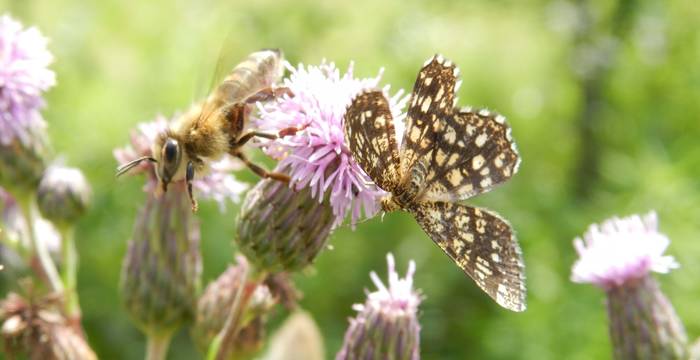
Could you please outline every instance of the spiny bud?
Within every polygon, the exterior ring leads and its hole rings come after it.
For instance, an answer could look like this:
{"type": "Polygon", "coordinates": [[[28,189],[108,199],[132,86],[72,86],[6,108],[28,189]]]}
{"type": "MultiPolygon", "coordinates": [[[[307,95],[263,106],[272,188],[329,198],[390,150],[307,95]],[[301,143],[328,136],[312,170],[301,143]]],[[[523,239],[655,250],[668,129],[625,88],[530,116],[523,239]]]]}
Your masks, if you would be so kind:
{"type": "Polygon", "coordinates": [[[123,264],[120,284],[122,297],[128,311],[134,320],[145,333],[162,335],[170,333],[192,318],[199,288],[202,265],[199,244],[200,235],[198,224],[192,217],[189,201],[183,186],[173,186],[160,197],[149,196],[146,203],[136,220],[133,234],[123,264]]]}
{"type": "Polygon", "coordinates": [[[16,294],[12,293],[0,304],[0,320],[2,324],[0,332],[5,345],[5,352],[14,357],[33,359],[80,360],[92,360],[98,358],[83,338],[60,313],[58,298],[50,296],[34,301],[28,301],[16,294]]]}
{"type": "Polygon", "coordinates": [[[198,348],[205,354],[216,335],[223,329],[239,291],[254,291],[240,319],[244,322],[241,326],[232,346],[231,358],[238,358],[253,354],[261,348],[265,335],[266,316],[277,302],[265,284],[258,285],[243,278],[249,267],[247,260],[242,256],[237,256],[238,265],[232,265],[213,282],[208,285],[198,302],[195,324],[192,330],[192,335],[198,348]],[[241,281],[246,281],[245,285],[241,286],[241,281]]]}
{"type": "Polygon", "coordinates": [[[50,166],[45,172],[40,182],[37,197],[39,208],[44,217],[56,223],[63,224],[70,224],[75,222],[85,211],[89,205],[91,197],[91,188],[83,174],[79,169],[59,166],[50,166]]]}
{"type": "Polygon", "coordinates": [[[388,253],[387,258],[389,269],[389,287],[385,286],[374,271],[370,275],[378,290],[368,294],[366,302],[362,304],[357,304],[352,307],[358,311],[358,315],[350,321],[350,325],[345,334],[343,346],[336,356],[336,360],[363,359],[378,359],[417,360],[420,356],[420,326],[417,319],[417,311],[421,298],[413,289],[413,276],[415,269],[415,263],[411,261],[405,278],[400,279],[395,269],[394,257],[388,253]]]}
{"type": "Polygon", "coordinates": [[[326,200],[319,202],[312,198],[311,190],[307,187],[299,190],[294,190],[277,181],[266,179],[261,181],[249,191],[239,214],[236,239],[239,249],[258,269],[274,273],[283,271],[292,272],[302,269],[311,264],[326,244],[333,227],[334,217],[332,209],[326,200]]]}

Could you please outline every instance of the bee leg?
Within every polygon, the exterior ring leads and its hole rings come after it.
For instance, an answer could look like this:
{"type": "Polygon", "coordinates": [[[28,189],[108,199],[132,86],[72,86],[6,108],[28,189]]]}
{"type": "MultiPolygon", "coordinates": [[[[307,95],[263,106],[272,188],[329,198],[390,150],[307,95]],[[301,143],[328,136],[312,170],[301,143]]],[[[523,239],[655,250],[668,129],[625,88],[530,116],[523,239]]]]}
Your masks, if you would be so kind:
{"type": "Polygon", "coordinates": [[[286,94],[291,97],[295,95],[291,91],[288,87],[266,87],[251,95],[245,99],[245,103],[252,104],[257,102],[261,102],[273,100],[275,98],[280,97],[286,94]]]}
{"type": "Polygon", "coordinates": [[[256,164],[252,163],[243,153],[239,152],[233,152],[232,155],[236,156],[248,166],[254,173],[263,178],[267,179],[271,179],[287,183],[290,181],[290,177],[285,174],[277,172],[271,172],[264,169],[256,164]]]}
{"type": "Polygon", "coordinates": [[[256,131],[249,131],[239,137],[236,141],[231,144],[232,149],[238,149],[252,139],[252,138],[257,137],[273,140],[283,137],[293,135],[307,127],[307,124],[299,127],[289,127],[281,129],[277,134],[273,134],[256,131]]]}
{"type": "Polygon", "coordinates": [[[189,198],[191,202],[192,211],[197,213],[198,207],[197,201],[194,198],[193,194],[192,183],[195,173],[194,165],[191,161],[187,163],[186,176],[186,182],[188,194],[189,198]]]}

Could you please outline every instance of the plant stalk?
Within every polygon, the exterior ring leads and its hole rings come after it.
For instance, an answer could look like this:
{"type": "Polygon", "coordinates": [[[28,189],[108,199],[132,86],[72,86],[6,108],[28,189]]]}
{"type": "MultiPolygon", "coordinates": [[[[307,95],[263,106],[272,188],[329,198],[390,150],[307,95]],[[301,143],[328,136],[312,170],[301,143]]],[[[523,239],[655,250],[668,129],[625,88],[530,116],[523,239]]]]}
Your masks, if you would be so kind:
{"type": "Polygon", "coordinates": [[[78,256],[75,244],[74,235],[74,226],[69,224],[59,226],[59,230],[62,238],[61,245],[63,264],[61,275],[64,288],[64,299],[66,308],[66,315],[70,318],[79,319],[81,314],[77,290],[77,278],[78,256]]]}
{"type": "Polygon", "coordinates": [[[59,293],[63,293],[63,286],[55,265],[43,240],[39,238],[35,232],[34,225],[34,195],[27,195],[16,198],[19,205],[26,223],[28,232],[30,243],[38,259],[42,274],[48,282],[48,284],[52,291],[59,293]]]}
{"type": "Polygon", "coordinates": [[[172,335],[173,334],[170,332],[163,334],[148,333],[147,347],[146,360],[164,360],[166,357],[172,335]]]}

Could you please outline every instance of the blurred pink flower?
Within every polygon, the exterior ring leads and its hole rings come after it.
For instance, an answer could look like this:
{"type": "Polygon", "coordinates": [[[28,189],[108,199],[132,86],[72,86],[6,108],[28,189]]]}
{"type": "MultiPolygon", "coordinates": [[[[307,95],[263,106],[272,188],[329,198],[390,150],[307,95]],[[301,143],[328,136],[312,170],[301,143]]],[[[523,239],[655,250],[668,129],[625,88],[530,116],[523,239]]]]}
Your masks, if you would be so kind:
{"type": "MultiPolygon", "coordinates": [[[[282,85],[290,89],[294,96],[283,96],[273,101],[259,106],[259,115],[254,121],[258,130],[274,133],[289,127],[300,129],[297,133],[271,141],[262,140],[263,149],[268,155],[280,160],[278,168],[289,172],[295,189],[310,186],[313,197],[321,201],[328,195],[336,220],[335,225],[342,223],[349,211],[353,225],[360,217],[363,210],[366,217],[372,217],[378,210],[378,200],[385,193],[374,184],[353,159],[344,138],[343,127],[343,118],[347,107],[355,96],[365,89],[378,88],[382,72],[372,78],[358,79],[354,77],[352,63],[342,76],[334,64],[323,61],[319,66],[300,66],[296,68],[286,64],[291,73],[282,85]]],[[[404,115],[401,111],[409,97],[402,97],[404,91],[398,91],[390,100],[392,112],[400,129],[404,115]]],[[[388,95],[389,85],[382,88],[388,95]]]]}
{"type": "Polygon", "coordinates": [[[621,285],[627,281],[644,277],[651,271],[662,273],[666,273],[679,266],[673,257],[663,254],[670,242],[666,236],[658,231],[658,223],[656,213],[652,211],[642,217],[635,215],[623,218],[613,217],[600,225],[594,224],[590,226],[583,238],[574,239],[574,245],[580,257],[573,266],[571,279],[575,282],[582,283],[591,283],[605,289],[621,285]]]}
{"type": "Polygon", "coordinates": [[[0,145],[9,145],[16,137],[25,145],[31,141],[30,129],[43,128],[45,123],[39,111],[45,106],[42,94],[51,87],[55,85],[55,73],[47,67],[53,60],[53,56],[47,49],[47,39],[34,27],[23,29],[22,24],[7,15],[1,15],[0,20],[0,145]]]}
{"type": "MultiPolygon", "coordinates": [[[[224,212],[227,199],[235,203],[240,202],[240,195],[249,187],[245,183],[238,181],[230,172],[241,169],[242,165],[227,155],[221,159],[209,164],[209,172],[195,178],[193,185],[197,197],[216,200],[220,208],[224,212]]],[[[153,143],[159,134],[168,128],[168,119],[159,114],[154,121],[138,124],[137,129],[131,132],[131,143],[125,147],[115,149],[113,153],[119,165],[124,164],[143,156],[151,156],[153,143]]],[[[147,192],[155,191],[157,184],[157,180],[153,163],[145,161],[128,172],[132,174],[146,173],[147,181],[143,190],[147,192]]]]}

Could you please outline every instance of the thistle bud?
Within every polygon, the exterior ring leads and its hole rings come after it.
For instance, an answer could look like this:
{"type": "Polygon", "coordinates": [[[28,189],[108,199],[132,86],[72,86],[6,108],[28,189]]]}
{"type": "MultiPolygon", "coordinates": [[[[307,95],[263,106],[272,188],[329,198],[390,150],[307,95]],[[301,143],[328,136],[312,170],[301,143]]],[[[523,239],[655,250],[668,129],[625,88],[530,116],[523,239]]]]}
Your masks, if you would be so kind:
{"type": "Polygon", "coordinates": [[[0,304],[0,320],[2,324],[0,333],[5,345],[5,352],[14,357],[33,359],[82,360],[91,360],[98,358],[83,338],[69,323],[61,314],[59,310],[59,302],[57,297],[48,296],[35,302],[30,302],[16,294],[12,293],[0,304]]]}
{"type": "Polygon", "coordinates": [[[236,240],[240,251],[260,270],[264,270],[272,273],[285,271],[290,272],[297,271],[311,264],[324,247],[333,228],[334,216],[331,207],[326,200],[319,202],[312,198],[311,190],[307,187],[299,190],[290,189],[287,185],[274,180],[264,179],[249,191],[239,214],[236,240]]]}
{"type": "Polygon", "coordinates": [[[606,291],[610,334],[616,359],[635,359],[639,358],[668,359],[679,359],[688,357],[687,338],[683,324],[676,314],[670,302],[660,290],[656,281],[649,272],[666,273],[678,266],[673,257],[663,254],[670,242],[666,236],[658,231],[658,221],[655,213],[651,212],[643,217],[635,216],[620,219],[616,218],[605,221],[602,225],[592,224],[583,239],[575,239],[575,245],[580,257],[573,268],[572,277],[573,282],[591,283],[606,291]]]}
{"type": "Polygon", "coordinates": [[[198,348],[205,354],[211,343],[224,327],[237,295],[239,291],[253,291],[253,294],[248,302],[241,318],[243,322],[231,348],[230,358],[243,358],[256,352],[262,347],[265,334],[266,315],[270,312],[277,301],[271,294],[267,286],[255,284],[243,278],[249,265],[246,259],[242,256],[237,257],[238,264],[230,267],[213,282],[208,285],[198,302],[195,324],[192,330],[192,335],[198,348]],[[245,285],[241,286],[241,281],[246,281],[245,285]]]}
{"type": "Polygon", "coordinates": [[[413,290],[413,276],[415,269],[415,263],[411,261],[405,278],[400,279],[395,269],[394,257],[389,253],[387,257],[389,272],[389,287],[385,286],[374,271],[370,275],[378,290],[368,294],[366,302],[362,304],[357,304],[352,307],[359,313],[356,317],[350,320],[350,325],[345,334],[343,346],[336,356],[336,360],[355,359],[420,359],[420,326],[417,319],[417,310],[421,299],[417,292],[413,290]]]}
{"type": "Polygon", "coordinates": [[[70,224],[75,222],[85,211],[89,204],[91,196],[91,189],[83,174],[79,169],[59,166],[50,166],[44,174],[39,185],[37,197],[39,208],[43,216],[49,220],[59,224],[70,224]]]}
{"type": "Polygon", "coordinates": [[[198,223],[193,219],[189,201],[183,187],[173,187],[159,197],[149,196],[136,221],[132,238],[128,245],[128,250],[123,262],[120,284],[122,297],[128,311],[140,328],[147,334],[163,336],[171,333],[193,317],[197,294],[199,289],[202,266],[199,245],[200,236],[198,223]]]}

